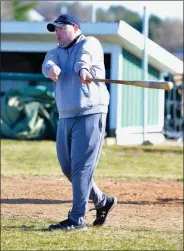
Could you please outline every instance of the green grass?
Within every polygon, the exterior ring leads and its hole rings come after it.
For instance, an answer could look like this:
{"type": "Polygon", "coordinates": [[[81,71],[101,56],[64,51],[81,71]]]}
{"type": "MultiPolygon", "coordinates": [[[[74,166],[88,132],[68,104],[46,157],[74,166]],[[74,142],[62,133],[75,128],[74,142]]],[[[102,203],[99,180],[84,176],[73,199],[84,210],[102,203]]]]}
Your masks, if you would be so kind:
{"type": "MultiPolygon", "coordinates": [[[[98,166],[95,171],[95,176],[99,178],[123,178],[146,179],[164,179],[183,180],[183,152],[181,147],[167,147],[145,146],[133,147],[111,146],[104,146],[98,166]]],[[[24,141],[2,140],[1,145],[1,153],[2,175],[19,175],[61,177],[62,173],[56,155],[55,142],[49,141],[24,141]]]]}
{"type": "Polygon", "coordinates": [[[148,147],[150,146],[130,147],[112,146],[110,147],[105,147],[103,153],[101,157],[99,168],[96,169],[96,176],[101,177],[127,178],[150,179],[168,179],[181,180],[183,177],[183,153],[181,147],[175,147],[171,148],[163,147],[148,147]]]}
{"type": "Polygon", "coordinates": [[[44,232],[41,230],[49,224],[49,222],[43,224],[43,222],[28,220],[18,220],[14,218],[2,221],[2,238],[1,242],[2,250],[183,250],[183,235],[182,231],[174,232],[166,230],[141,229],[141,228],[134,229],[112,228],[102,227],[104,228],[93,228],[89,226],[87,231],[83,232],[79,231],[63,232],[59,231],[49,232],[44,232]]]}

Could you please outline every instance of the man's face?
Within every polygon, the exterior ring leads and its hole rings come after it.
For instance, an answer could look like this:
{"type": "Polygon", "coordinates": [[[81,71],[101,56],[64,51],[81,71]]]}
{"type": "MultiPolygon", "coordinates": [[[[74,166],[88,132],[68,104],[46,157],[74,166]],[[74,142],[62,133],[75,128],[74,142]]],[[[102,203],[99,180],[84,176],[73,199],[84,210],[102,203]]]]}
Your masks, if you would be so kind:
{"type": "Polygon", "coordinates": [[[56,37],[59,43],[62,47],[65,47],[69,45],[73,40],[74,38],[75,40],[76,34],[76,27],[72,25],[67,25],[63,27],[56,27],[55,29],[56,33],[56,37]]]}

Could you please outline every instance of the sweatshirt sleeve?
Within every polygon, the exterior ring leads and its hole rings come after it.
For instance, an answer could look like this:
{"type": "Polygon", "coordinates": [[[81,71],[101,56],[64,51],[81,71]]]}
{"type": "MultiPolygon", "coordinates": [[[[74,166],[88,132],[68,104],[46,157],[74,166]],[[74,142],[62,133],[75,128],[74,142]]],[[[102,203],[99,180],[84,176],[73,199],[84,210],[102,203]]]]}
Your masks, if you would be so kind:
{"type": "Polygon", "coordinates": [[[95,72],[96,73],[95,76],[99,75],[98,72],[99,71],[104,71],[104,56],[102,47],[100,43],[96,38],[92,37],[87,37],[87,38],[82,45],[79,50],[77,54],[75,63],[74,67],[74,71],[78,74],[79,74],[80,70],[86,68],[93,76],[95,72]]]}
{"type": "Polygon", "coordinates": [[[53,49],[47,52],[46,56],[45,57],[44,61],[42,65],[42,72],[44,75],[44,76],[48,78],[48,72],[51,66],[56,65],[59,67],[59,61],[57,53],[56,48],[53,49]]]}

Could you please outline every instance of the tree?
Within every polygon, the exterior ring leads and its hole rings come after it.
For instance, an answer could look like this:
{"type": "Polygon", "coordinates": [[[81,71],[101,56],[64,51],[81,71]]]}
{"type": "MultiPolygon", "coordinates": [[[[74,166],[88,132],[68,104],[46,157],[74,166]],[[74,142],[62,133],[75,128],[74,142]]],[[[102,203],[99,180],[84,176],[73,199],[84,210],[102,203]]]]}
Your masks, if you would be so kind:
{"type": "Polygon", "coordinates": [[[153,40],[154,42],[156,39],[157,35],[157,31],[161,25],[163,21],[158,17],[152,14],[152,15],[149,16],[149,38],[153,40]]]}
{"type": "Polygon", "coordinates": [[[36,7],[37,3],[36,1],[25,1],[17,0],[13,0],[12,2],[14,14],[14,18],[15,20],[24,21],[28,20],[28,16],[27,15],[28,11],[36,7]]]}
{"type": "Polygon", "coordinates": [[[80,2],[78,1],[76,1],[72,3],[64,2],[60,2],[56,3],[57,5],[57,9],[61,10],[59,11],[61,12],[57,14],[61,14],[63,7],[65,7],[64,10],[73,15],[77,17],[82,21],[90,21],[91,19],[91,6],[89,5],[84,5],[80,2]]]}
{"type": "Polygon", "coordinates": [[[166,18],[161,24],[157,30],[155,38],[155,42],[167,50],[172,53],[175,53],[178,49],[183,48],[183,24],[181,20],[177,19],[166,18]]]}
{"type": "MultiPolygon", "coordinates": [[[[172,19],[163,20],[153,14],[149,16],[149,32],[148,34],[149,38],[164,48],[174,54],[178,49],[183,49],[183,24],[180,20],[176,20],[172,19]]],[[[62,8],[69,13],[73,14],[83,21],[91,21],[91,4],[83,5],[82,2],[76,1],[75,2],[55,1],[50,2],[44,1],[45,2],[38,1],[37,8],[41,14],[45,16],[47,21],[55,18],[62,13],[62,8]]],[[[98,8],[96,10],[96,22],[119,22],[121,19],[137,30],[142,33],[142,17],[136,12],[134,12],[122,6],[118,5],[108,7],[108,9],[98,8]]]]}
{"type": "Polygon", "coordinates": [[[38,11],[43,17],[44,15],[45,20],[48,21],[56,19],[56,18],[60,13],[60,9],[57,5],[56,3],[48,1],[38,1],[36,7],[35,6],[36,11],[38,11]]]}

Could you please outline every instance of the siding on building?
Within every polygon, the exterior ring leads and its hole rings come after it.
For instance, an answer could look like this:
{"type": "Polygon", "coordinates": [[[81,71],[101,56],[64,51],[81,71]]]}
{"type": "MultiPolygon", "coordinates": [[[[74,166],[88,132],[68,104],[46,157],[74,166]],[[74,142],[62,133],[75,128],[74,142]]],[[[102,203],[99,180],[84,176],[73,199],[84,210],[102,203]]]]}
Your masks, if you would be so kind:
{"type": "MultiPolygon", "coordinates": [[[[123,127],[142,126],[143,110],[143,88],[128,86],[122,85],[122,115],[121,126],[123,127]]],[[[123,63],[122,80],[142,80],[142,65],[141,60],[126,50],[124,48],[122,52],[123,54],[123,63]]],[[[148,89],[148,119],[147,124],[151,126],[158,124],[158,119],[159,119],[158,115],[159,111],[158,107],[159,105],[159,90],[153,89],[148,89]]],[[[149,64],[148,69],[148,80],[160,80],[160,72],[151,66],[149,64]]]]}

